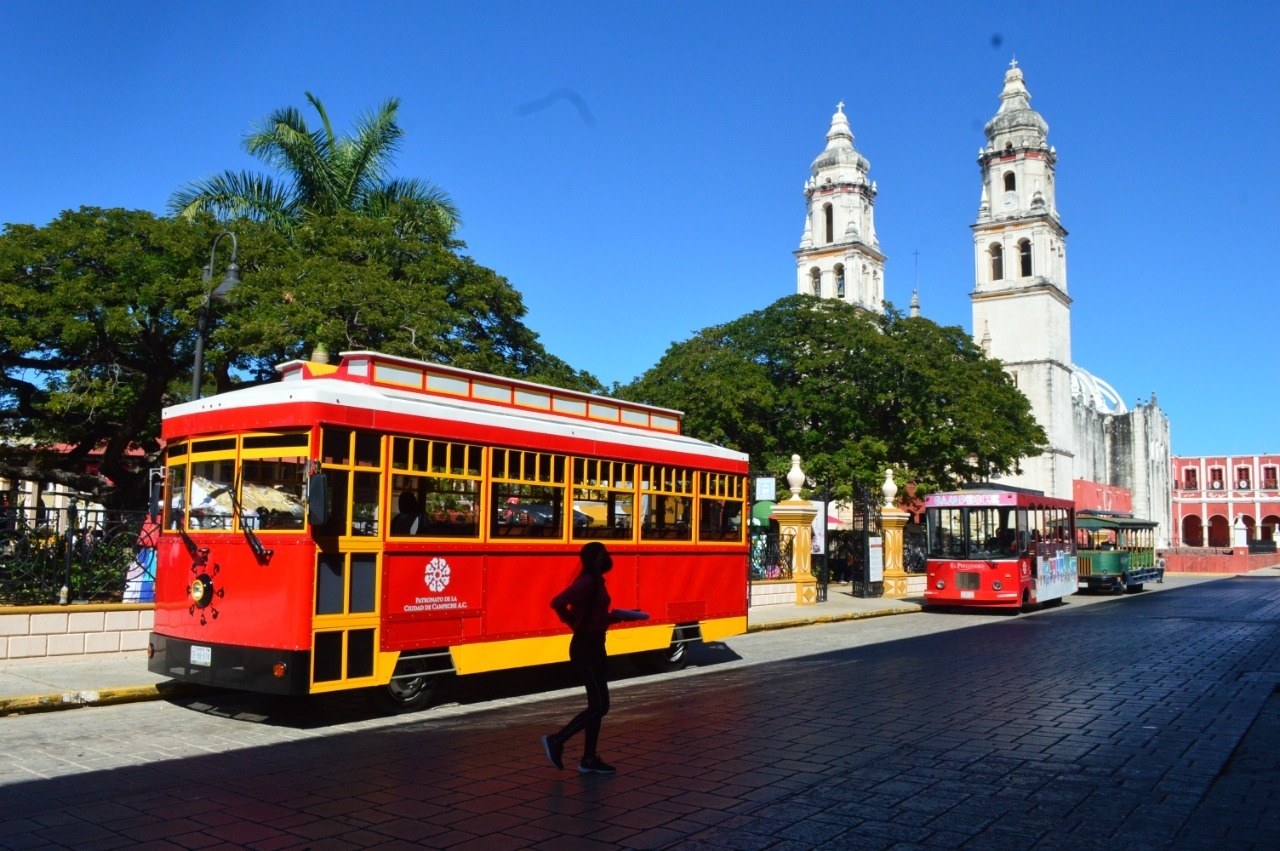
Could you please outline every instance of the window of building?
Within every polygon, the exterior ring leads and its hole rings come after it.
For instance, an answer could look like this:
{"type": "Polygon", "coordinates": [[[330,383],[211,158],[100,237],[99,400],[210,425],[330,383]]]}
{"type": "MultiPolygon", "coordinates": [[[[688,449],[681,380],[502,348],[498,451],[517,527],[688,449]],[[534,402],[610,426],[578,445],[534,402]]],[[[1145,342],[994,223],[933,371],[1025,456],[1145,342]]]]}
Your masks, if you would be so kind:
{"type": "Polygon", "coordinates": [[[1215,490],[1220,490],[1224,487],[1223,483],[1225,478],[1225,470],[1220,467],[1210,467],[1209,472],[1210,489],[1215,490]]]}
{"type": "Polygon", "coordinates": [[[1003,279],[1003,252],[1000,243],[995,243],[990,246],[991,270],[991,280],[996,281],[1003,279]]]}
{"type": "Polygon", "coordinates": [[[841,299],[845,299],[845,273],[843,265],[837,264],[835,268],[836,285],[837,297],[841,299]]]}
{"type": "Polygon", "coordinates": [[[1242,466],[1236,468],[1235,482],[1237,487],[1242,490],[1250,488],[1251,484],[1251,471],[1249,467],[1242,466]]]}
{"type": "Polygon", "coordinates": [[[1004,190],[1007,192],[1016,190],[1016,179],[1015,174],[1011,171],[1004,173],[1003,178],[1004,190]]]}
{"type": "Polygon", "coordinates": [[[1263,469],[1263,487],[1268,490],[1276,490],[1278,486],[1277,477],[1277,466],[1265,466],[1263,469]]]}
{"type": "Polygon", "coordinates": [[[1032,267],[1031,244],[1029,240],[1024,239],[1019,242],[1020,273],[1023,278],[1032,276],[1032,267]]]}
{"type": "Polygon", "coordinates": [[[834,222],[833,209],[832,205],[828,203],[823,208],[824,213],[825,231],[825,240],[828,244],[834,242],[834,222]]]}
{"type": "Polygon", "coordinates": [[[821,274],[819,269],[815,268],[810,271],[811,285],[811,293],[815,296],[821,296],[821,274]]]}
{"type": "Polygon", "coordinates": [[[1193,468],[1188,468],[1183,471],[1183,489],[1188,490],[1199,490],[1198,475],[1198,471],[1193,468]]]}

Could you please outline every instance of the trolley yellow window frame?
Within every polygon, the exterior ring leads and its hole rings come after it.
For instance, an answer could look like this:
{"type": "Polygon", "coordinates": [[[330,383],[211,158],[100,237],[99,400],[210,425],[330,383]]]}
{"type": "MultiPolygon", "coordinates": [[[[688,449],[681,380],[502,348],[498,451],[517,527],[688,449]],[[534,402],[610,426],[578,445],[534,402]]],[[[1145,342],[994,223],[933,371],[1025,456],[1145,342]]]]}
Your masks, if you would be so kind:
{"type": "Polygon", "coordinates": [[[566,485],[568,462],[567,456],[551,453],[493,447],[490,451],[490,505],[488,535],[489,541],[515,543],[526,542],[531,538],[545,542],[566,541],[566,485]]]}

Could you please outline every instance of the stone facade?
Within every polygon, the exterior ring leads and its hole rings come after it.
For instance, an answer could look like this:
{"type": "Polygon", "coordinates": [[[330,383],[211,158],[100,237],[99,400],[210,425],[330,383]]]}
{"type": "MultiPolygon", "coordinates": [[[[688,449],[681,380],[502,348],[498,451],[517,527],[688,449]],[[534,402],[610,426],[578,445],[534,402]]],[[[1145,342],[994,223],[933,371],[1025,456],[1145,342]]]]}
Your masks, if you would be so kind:
{"type": "Polygon", "coordinates": [[[874,224],[874,200],[877,193],[876,183],[868,179],[869,163],[853,146],[854,139],[841,103],[832,119],[825,150],[811,163],[811,175],[804,187],[807,209],[806,222],[797,257],[797,292],[842,300],[873,312],[883,312],[885,255],[880,252],[874,224]]]}
{"type": "Polygon", "coordinates": [[[1153,399],[1129,411],[1113,388],[1071,361],[1071,298],[1067,295],[1066,232],[1057,213],[1055,194],[1056,150],[1047,142],[1048,124],[1032,108],[1022,72],[1015,64],[1006,72],[999,110],[985,128],[987,143],[977,158],[983,177],[979,211],[974,225],[975,287],[972,296],[974,338],[990,356],[1001,359],[1049,438],[1042,456],[1022,460],[1018,473],[1001,481],[1063,498],[1074,498],[1080,481],[1128,489],[1134,515],[1157,521],[1157,545],[1166,547],[1171,539],[1172,488],[1169,420],[1153,399]]]}
{"type": "MultiPolygon", "coordinates": [[[[1049,438],[1041,456],[1023,459],[1016,474],[1000,478],[1001,483],[1035,489],[1060,498],[1117,487],[1130,490],[1133,514],[1158,522],[1157,544],[1166,547],[1173,538],[1170,422],[1154,398],[1130,411],[1112,387],[1071,361],[1071,299],[1067,290],[1066,232],[1056,207],[1056,149],[1048,143],[1048,123],[1035,111],[1021,70],[1013,63],[1005,75],[998,112],[985,127],[986,144],[977,153],[983,184],[973,232],[975,286],[971,294],[974,339],[991,357],[1001,360],[1049,438]]],[[[811,177],[805,182],[806,224],[797,258],[797,292],[844,300],[869,310],[882,311],[885,257],[879,250],[873,219],[876,184],[868,178],[869,164],[853,147],[853,135],[840,103],[827,134],[827,147],[811,165],[811,177]]],[[[918,315],[918,301],[913,295],[911,315],[918,315]]]]}
{"type": "Polygon", "coordinates": [[[1249,541],[1277,541],[1280,533],[1280,454],[1251,454],[1242,456],[1201,456],[1175,457],[1172,462],[1174,479],[1173,506],[1174,546],[1193,547],[1220,547],[1247,546],[1249,541]]]}

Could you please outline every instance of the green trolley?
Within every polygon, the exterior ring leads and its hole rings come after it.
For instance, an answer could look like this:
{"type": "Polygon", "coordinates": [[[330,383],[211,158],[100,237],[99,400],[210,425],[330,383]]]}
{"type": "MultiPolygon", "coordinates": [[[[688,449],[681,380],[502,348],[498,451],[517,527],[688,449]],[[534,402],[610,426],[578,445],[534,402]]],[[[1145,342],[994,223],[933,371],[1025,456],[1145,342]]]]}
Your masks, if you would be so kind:
{"type": "Polygon", "coordinates": [[[1078,564],[1078,587],[1080,591],[1123,593],[1130,590],[1141,590],[1145,582],[1163,582],[1164,567],[1155,551],[1156,522],[1108,512],[1081,511],[1077,513],[1076,522],[1078,564]]]}

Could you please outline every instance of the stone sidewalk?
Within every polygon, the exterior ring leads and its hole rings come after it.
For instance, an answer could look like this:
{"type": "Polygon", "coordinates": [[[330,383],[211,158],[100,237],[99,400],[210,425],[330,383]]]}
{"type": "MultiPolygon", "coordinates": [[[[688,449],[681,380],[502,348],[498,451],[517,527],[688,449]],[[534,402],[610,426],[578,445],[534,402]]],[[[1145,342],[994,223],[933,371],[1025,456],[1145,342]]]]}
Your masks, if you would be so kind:
{"type": "MultiPolygon", "coordinates": [[[[537,740],[582,707],[579,694],[469,712],[315,727],[309,717],[240,721],[214,700],[140,705],[130,721],[151,731],[128,739],[124,759],[108,754],[112,741],[68,714],[6,721],[41,734],[14,740],[0,808],[0,847],[306,848],[647,849],[1065,849],[1115,848],[1268,849],[1280,847],[1280,814],[1274,740],[1280,720],[1280,580],[1244,576],[1016,617],[985,619],[980,626],[916,633],[885,643],[850,646],[840,638],[859,628],[849,624],[812,630],[815,651],[796,657],[638,682],[616,691],[602,741],[603,756],[620,768],[615,778],[573,771],[581,741],[570,743],[564,772],[548,766],[537,740]]],[[[761,633],[742,643],[788,641],[792,636],[761,633]]],[[[947,614],[918,616],[922,626],[947,614]]]]}

